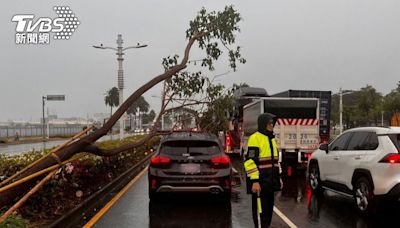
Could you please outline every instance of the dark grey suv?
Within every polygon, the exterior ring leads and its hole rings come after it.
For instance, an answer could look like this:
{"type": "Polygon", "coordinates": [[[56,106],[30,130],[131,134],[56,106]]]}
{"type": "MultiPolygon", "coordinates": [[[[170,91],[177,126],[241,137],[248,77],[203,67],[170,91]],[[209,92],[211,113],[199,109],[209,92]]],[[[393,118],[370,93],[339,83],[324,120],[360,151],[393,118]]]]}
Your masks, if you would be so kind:
{"type": "Polygon", "coordinates": [[[231,185],[232,167],[230,159],[223,151],[220,141],[215,135],[201,132],[174,132],[162,139],[155,154],[151,159],[148,173],[149,187],[149,195],[150,199],[154,198],[158,193],[167,192],[204,192],[221,195],[226,199],[230,199],[231,191],[231,185]]]}

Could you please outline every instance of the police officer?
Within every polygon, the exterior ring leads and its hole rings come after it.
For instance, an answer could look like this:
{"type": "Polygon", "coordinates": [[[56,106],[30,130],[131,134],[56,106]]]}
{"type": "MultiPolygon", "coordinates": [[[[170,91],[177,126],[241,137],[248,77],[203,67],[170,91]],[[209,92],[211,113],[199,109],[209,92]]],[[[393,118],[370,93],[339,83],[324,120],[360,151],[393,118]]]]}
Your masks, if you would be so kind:
{"type": "Polygon", "coordinates": [[[276,141],[274,135],[273,130],[276,120],[276,116],[269,113],[263,113],[258,118],[258,131],[251,135],[248,140],[247,149],[244,165],[247,175],[248,193],[252,193],[252,211],[255,227],[259,227],[259,217],[261,221],[261,227],[269,227],[271,223],[274,203],[274,192],[281,190],[282,184],[280,177],[281,170],[279,162],[278,163],[279,158],[276,141]],[[257,200],[258,195],[260,197],[262,212],[258,215],[257,200]]]}

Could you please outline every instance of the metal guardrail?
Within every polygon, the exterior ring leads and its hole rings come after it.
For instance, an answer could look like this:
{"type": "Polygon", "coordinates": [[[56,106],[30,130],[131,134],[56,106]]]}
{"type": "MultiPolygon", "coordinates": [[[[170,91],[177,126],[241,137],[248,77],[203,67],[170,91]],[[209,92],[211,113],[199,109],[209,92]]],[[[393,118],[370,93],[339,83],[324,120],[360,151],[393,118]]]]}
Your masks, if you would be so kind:
{"type": "Polygon", "coordinates": [[[48,227],[63,227],[65,228],[80,227],[88,221],[101,208],[118,192],[127,184],[142,170],[146,167],[154,153],[152,152],[132,167],[98,191],[93,194],[72,210],[55,221],[48,227]]]}
{"type": "MultiPolygon", "coordinates": [[[[42,126],[0,126],[0,138],[14,138],[18,132],[18,137],[35,137],[42,136],[43,134],[42,130],[43,132],[42,126]]],[[[83,127],[88,126],[86,125],[62,126],[56,126],[50,125],[49,130],[50,136],[66,136],[73,135],[81,131],[82,131],[83,127]]]]}

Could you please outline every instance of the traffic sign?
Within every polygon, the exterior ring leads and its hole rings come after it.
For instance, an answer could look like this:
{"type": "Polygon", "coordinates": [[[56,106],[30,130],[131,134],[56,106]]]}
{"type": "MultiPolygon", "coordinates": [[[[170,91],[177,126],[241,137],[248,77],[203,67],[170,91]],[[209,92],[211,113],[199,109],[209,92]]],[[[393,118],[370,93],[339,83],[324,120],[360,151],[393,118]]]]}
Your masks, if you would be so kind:
{"type": "Polygon", "coordinates": [[[65,95],[47,95],[47,101],[64,101],[65,99],[65,95]]]}

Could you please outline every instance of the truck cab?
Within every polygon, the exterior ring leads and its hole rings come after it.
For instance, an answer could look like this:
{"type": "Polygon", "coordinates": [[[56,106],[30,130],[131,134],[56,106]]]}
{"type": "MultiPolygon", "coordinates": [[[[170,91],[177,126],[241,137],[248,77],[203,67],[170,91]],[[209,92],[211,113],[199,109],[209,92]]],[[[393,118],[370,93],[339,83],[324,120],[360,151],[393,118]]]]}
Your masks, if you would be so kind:
{"type": "Polygon", "coordinates": [[[229,130],[220,133],[220,140],[222,141],[225,153],[232,154],[243,154],[243,108],[245,105],[264,97],[268,97],[266,90],[262,88],[250,87],[242,87],[235,91],[233,95],[235,102],[235,110],[230,114],[231,116],[229,124],[229,130]]]}

